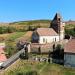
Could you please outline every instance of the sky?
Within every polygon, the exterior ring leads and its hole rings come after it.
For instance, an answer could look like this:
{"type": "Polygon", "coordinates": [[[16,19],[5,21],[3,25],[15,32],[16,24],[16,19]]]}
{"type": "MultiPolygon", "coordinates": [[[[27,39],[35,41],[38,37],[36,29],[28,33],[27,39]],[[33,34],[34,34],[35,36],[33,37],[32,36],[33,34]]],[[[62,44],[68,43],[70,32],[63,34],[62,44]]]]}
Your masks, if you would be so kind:
{"type": "Polygon", "coordinates": [[[54,16],[56,12],[60,13],[62,16],[64,21],[69,20],[75,20],[75,0],[0,0],[0,22],[9,22],[22,21],[31,20],[46,19],[53,19],[54,16]]]}

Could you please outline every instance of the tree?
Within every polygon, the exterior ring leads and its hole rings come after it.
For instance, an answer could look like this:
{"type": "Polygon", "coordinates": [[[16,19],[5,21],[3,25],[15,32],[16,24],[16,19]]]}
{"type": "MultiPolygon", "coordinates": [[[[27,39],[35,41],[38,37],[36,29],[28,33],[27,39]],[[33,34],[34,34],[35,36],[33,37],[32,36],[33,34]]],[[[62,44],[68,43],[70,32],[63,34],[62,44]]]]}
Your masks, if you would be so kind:
{"type": "Polygon", "coordinates": [[[75,38],[75,28],[71,29],[65,29],[65,34],[67,35],[74,36],[75,38]]]}
{"type": "Polygon", "coordinates": [[[53,58],[58,59],[63,59],[64,57],[64,51],[61,45],[59,44],[58,44],[55,49],[53,53],[53,58]]]}
{"type": "Polygon", "coordinates": [[[0,34],[4,33],[2,31],[2,27],[0,27],[0,34]]]}
{"type": "Polygon", "coordinates": [[[20,50],[24,48],[24,42],[23,44],[20,40],[18,43],[17,41],[17,50],[20,50]]]}
{"type": "Polygon", "coordinates": [[[29,25],[28,28],[29,31],[32,31],[32,26],[29,25]]]}
{"type": "Polygon", "coordinates": [[[7,26],[9,27],[7,29],[8,33],[10,33],[15,32],[15,28],[7,26]]]}
{"type": "Polygon", "coordinates": [[[24,48],[25,52],[21,54],[20,53],[20,58],[23,59],[28,59],[29,58],[28,47],[26,45],[24,48]]]}
{"type": "Polygon", "coordinates": [[[28,59],[29,58],[28,51],[28,47],[27,46],[24,48],[25,52],[25,58],[28,59]]]}
{"type": "Polygon", "coordinates": [[[40,55],[41,53],[41,47],[39,45],[38,52],[40,55]]]}

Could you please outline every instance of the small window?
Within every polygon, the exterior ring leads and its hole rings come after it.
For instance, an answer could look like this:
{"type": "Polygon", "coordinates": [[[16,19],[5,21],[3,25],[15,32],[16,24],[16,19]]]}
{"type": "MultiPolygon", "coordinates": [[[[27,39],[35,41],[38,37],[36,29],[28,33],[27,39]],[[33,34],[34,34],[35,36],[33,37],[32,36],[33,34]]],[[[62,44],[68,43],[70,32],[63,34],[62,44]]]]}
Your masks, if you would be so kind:
{"type": "Polygon", "coordinates": [[[46,42],[47,44],[47,40],[46,38],[46,42]]]}
{"type": "Polygon", "coordinates": [[[43,42],[45,42],[45,38],[43,38],[43,42]]]}
{"type": "Polygon", "coordinates": [[[58,20],[60,21],[60,17],[58,20]]]}
{"type": "Polygon", "coordinates": [[[56,43],[56,39],[55,37],[55,41],[56,43]]]}

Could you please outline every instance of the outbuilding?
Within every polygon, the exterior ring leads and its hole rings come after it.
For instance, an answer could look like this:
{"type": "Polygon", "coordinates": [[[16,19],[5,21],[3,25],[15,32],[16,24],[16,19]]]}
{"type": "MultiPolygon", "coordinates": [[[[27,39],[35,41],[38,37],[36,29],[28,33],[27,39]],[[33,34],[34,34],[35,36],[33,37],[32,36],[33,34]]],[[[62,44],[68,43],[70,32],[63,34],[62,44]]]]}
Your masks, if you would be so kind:
{"type": "Polygon", "coordinates": [[[70,41],[65,45],[64,50],[64,66],[75,67],[75,39],[70,39],[72,40],[68,40],[70,41]]]}

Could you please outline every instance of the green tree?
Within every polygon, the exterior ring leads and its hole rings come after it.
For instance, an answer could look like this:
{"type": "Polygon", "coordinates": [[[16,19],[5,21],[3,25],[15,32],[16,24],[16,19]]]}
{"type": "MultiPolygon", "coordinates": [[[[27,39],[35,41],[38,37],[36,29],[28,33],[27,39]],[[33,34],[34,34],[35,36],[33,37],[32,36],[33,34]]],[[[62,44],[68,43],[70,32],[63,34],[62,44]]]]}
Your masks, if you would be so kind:
{"type": "Polygon", "coordinates": [[[15,28],[7,26],[9,27],[7,29],[8,33],[10,33],[15,32],[15,28]]]}
{"type": "Polygon", "coordinates": [[[13,41],[7,41],[6,44],[6,50],[5,50],[8,58],[14,54],[17,50],[16,51],[16,46],[13,41]]]}
{"type": "Polygon", "coordinates": [[[0,28],[0,34],[2,34],[3,33],[2,28],[1,26],[0,28]]]}

